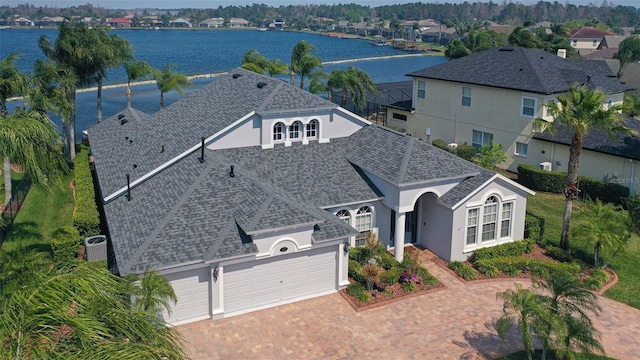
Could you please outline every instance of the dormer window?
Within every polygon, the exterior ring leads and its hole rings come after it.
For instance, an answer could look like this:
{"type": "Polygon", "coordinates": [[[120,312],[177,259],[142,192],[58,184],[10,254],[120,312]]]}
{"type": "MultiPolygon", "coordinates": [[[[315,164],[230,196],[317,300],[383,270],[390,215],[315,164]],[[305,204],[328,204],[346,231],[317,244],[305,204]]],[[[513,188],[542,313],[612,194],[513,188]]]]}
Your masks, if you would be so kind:
{"type": "Polygon", "coordinates": [[[279,122],[274,125],[273,136],[273,140],[276,141],[283,141],[284,131],[284,125],[281,123],[279,122]]]}
{"type": "Polygon", "coordinates": [[[316,120],[312,120],[307,124],[306,137],[309,139],[316,139],[317,137],[318,121],[316,120]]]}
{"type": "Polygon", "coordinates": [[[289,127],[289,139],[299,139],[300,137],[300,123],[298,120],[291,125],[289,127]]]}

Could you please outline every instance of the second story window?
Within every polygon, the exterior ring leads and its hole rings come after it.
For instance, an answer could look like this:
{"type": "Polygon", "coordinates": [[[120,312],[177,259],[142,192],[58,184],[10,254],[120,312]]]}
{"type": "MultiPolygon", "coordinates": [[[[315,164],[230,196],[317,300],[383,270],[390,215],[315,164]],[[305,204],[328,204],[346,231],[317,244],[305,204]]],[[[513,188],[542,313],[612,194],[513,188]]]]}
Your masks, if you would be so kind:
{"type": "Polygon", "coordinates": [[[311,139],[315,139],[317,137],[317,133],[318,121],[316,120],[311,120],[307,126],[306,130],[306,134],[307,138],[311,139]]]}
{"type": "Polygon", "coordinates": [[[283,124],[279,122],[274,125],[273,136],[273,140],[276,141],[282,141],[283,139],[284,130],[284,126],[283,124]]]}
{"type": "Polygon", "coordinates": [[[296,121],[291,125],[289,127],[289,139],[296,139],[300,138],[300,122],[296,121]]]}
{"type": "Polygon", "coordinates": [[[417,94],[418,98],[422,98],[422,99],[426,98],[426,82],[424,81],[418,81],[417,83],[418,87],[418,91],[417,94]]]}
{"type": "Polygon", "coordinates": [[[527,117],[535,117],[536,111],[536,99],[534,98],[523,97],[522,100],[521,115],[527,117]]]}
{"type": "Polygon", "coordinates": [[[462,90],[462,106],[465,106],[470,107],[471,105],[471,88],[467,87],[463,87],[462,90]]]}

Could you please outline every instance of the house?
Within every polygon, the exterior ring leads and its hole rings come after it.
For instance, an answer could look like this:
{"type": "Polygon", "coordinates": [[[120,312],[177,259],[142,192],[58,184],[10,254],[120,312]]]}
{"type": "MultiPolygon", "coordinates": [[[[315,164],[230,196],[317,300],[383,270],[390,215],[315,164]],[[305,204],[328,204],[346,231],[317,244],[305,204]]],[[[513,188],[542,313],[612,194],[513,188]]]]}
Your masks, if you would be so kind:
{"type": "MultiPolygon", "coordinates": [[[[502,46],[408,74],[413,80],[413,100],[411,106],[394,108],[389,110],[386,120],[406,116],[405,131],[418,138],[428,140],[441,139],[450,144],[468,144],[477,147],[492,141],[503,145],[507,156],[507,161],[499,166],[515,172],[519,163],[526,163],[536,166],[549,160],[548,144],[541,141],[537,136],[538,129],[533,126],[535,118],[552,119],[543,105],[555,101],[556,97],[567,92],[573,84],[586,84],[591,88],[598,88],[607,94],[607,106],[622,103],[624,94],[630,87],[619,82],[604,61],[582,60],[570,60],[541,50],[502,46]]],[[[581,172],[600,179],[612,170],[601,166],[603,162],[590,160],[590,155],[585,155],[581,160],[581,172]]],[[[549,165],[550,170],[567,171],[566,161],[558,160],[549,165]]]]}
{"type": "Polygon", "coordinates": [[[276,29],[280,30],[285,28],[286,26],[286,21],[283,17],[279,16],[278,16],[274,19],[273,24],[273,25],[276,29]]]}
{"type": "Polygon", "coordinates": [[[192,26],[192,24],[188,21],[182,18],[178,18],[169,22],[169,26],[172,27],[191,28],[192,26]]]}
{"type": "Polygon", "coordinates": [[[249,25],[249,21],[242,18],[230,18],[229,21],[229,27],[232,28],[241,28],[248,27],[249,25]]]}
{"type": "Polygon", "coordinates": [[[17,26],[24,26],[29,27],[34,26],[34,22],[24,17],[18,17],[12,21],[12,25],[17,26]]]}
{"type": "Polygon", "coordinates": [[[36,21],[35,25],[43,27],[48,26],[56,26],[64,22],[64,18],[60,17],[49,17],[45,16],[40,19],[40,20],[36,21]]]}
{"type": "Polygon", "coordinates": [[[600,43],[597,48],[598,50],[607,49],[618,49],[620,44],[627,36],[619,35],[605,35],[602,39],[600,43]]]}
{"type": "Polygon", "coordinates": [[[127,18],[112,18],[114,19],[109,19],[107,22],[108,26],[115,28],[127,28],[132,26],[132,20],[127,18]]]}
{"type": "Polygon", "coordinates": [[[210,18],[203,21],[198,24],[198,27],[203,28],[218,28],[223,26],[224,24],[224,18],[218,17],[216,18],[210,18]]]}
{"type": "Polygon", "coordinates": [[[394,243],[417,243],[448,260],[465,260],[475,249],[522,239],[527,196],[534,193],[507,178],[477,166],[418,139],[373,124],[335,104],[282,81],[240,69],[236,69],[151,116],[130,107],[89,129],[88,134],[95,163],[95,172],[109,235],[110,268],[117,274],[140,273],[150,266],[170,280],[179,300],[170,313],[160,315],[172,324],[224,317],[330,293],[348,285],[348,248],[363,245],[369,233],[374,232],[388,249],[394,249],[396,259],[403,260],[404,247],[394,243]]]}
{"type": "Polygon", "coordinates": [[[599,29],[595,27],[582,27],[584,28],[573,30],[569,35],[569,39],[572,47],[578,49],[581,53],[585,50],[593,50],[597,49],[604,36],[612,36],[616,34],[610,32],[599,29]]]}

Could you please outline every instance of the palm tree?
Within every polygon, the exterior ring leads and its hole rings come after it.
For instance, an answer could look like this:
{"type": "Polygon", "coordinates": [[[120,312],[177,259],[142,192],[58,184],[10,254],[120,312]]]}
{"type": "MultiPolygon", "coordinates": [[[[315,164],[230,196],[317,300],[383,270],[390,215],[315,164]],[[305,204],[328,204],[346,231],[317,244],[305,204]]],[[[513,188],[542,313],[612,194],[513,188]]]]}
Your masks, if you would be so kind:
{"type": "Polygon", "coordinates": [[[622,112],[626,115],[631,117],[635,117],[637,118],[640,114],[640,96],[635,94],[625,94],[622,107],[622,112]]]}
{"type": "Polygon", "coordinates": [[[281,60],[277,58],[275,58],[268,62],[267,73],[272,77],[275,75],[283,75],[288,73],[287,68],[288,70],[288,65],[281,60]]]}
{"type": "Polygon", "coordinates": [[[300,89],[304,89],[304,81],[305,77],[312,78],[317,69],[322,67],[322,62],[319,57],[311,54],[307,54],[301,58],[298,64],[297,68],[297,72],[300,76],[300,89]]]}
{"type": "Polygon", "coordinates": [[[130,288],[98,263],[85,263],[73,268],[53,268],[43,267],[31,273],[32,280],[0,298],[0,336],[3,340],[3,345],[0,349],[0,358],[13,359],[43,358],[114,359],[182,359],[186,357],[180,345],[182,338],[176,330],[169,327],[155,316],[132,308],[126,291],[130,288]]]}
{"type": "Polygon", "coordinates": [[[269,60],[260,53],[255,49],[249,49],[244,55],[242,59],[241,67],[244,69],[261,74],[263,74],[267,71],[269,60]]]}
{"type": "MultiPolygon", "coordinates": [[[[14,52],[5,58],[0,62],[0,116],[4,116],[8,113],[6,103],[9,98],[23,95],[28,89],[30,82],[29,76],[18,69],[15,63],[19,58],[19,54],[14,52]]],[[[11,158],[5,156],[3,160],[3,168],[5,188],[5,205],[11,200],[12,194],[11,171],[11,158]]]]}
{"type": "Polygon", "coordinates": [[[130,60],[124,62],[124,67],[127,74],[127,106],[131,108],[131,82],[141,78],[145,78],[153,73],[154,69],[147,62],[138,60],[130,60]]]}
{"type": "Polygon", "coordinates": [[[290,70],[290,83],[295,86],[295,75],[302,71],[302,66],[303,62],[307,61],[308,62],[307,66],[312,65],[309,59],[305,60],[305,58],[310,55],[314,49],[313,45],[303,40],[295,45],[292,51],[291,57],[291,61],[289,66],[290,70]]]}
{"type": "MultiPolygon", "coordinates": [[[[31,110],[20,109],[10,114],[0,116],[0,156],[11,159],[15,163],[21,166],[32,181],[42,183],[57,172],[61,170],[66,170],[66,165],[61,155],[62,144],[60,137],[53,124],[47,117],[43,117],[41,113],[31,110]]],[[[10,191],[6,199],[11,199],[10,191]]]]}
{"type": "Polygon", "coordinates": [[[365,71],[350,65],[347,71],[347,79],[350,84],[351,96],[353,102],[357,109],[362,109],[366,104],[366,97],[368,92],[375,94],[379,94],[378,90],[377,90],[373,81],[365,71]]]}
{"type": "Polygon", "coordinates": [[[130,286],[129,294],[132,296],[133,308],[139,310],[152,314],[156,314],[164,308],[169,314],[171,310],[170,300],[174,305],[178,299],[169,281],[165,278],[157,274],[157,272],[147,268],[142,276],[135,274],[129,274],[124,277],[125,282],[130,286]]]}
{"type": "Polygon", "coordinates": [[[541,295],[548,304],[552,315],[560,320],[563,326],[564,331],[557,331],[557,341],[556,354],[561,357],[568,355],[573,347],[582,352],[591,352],[604,353],[603,347],[598,340],[598,332],[593,326],[589,313],[599,315],[601,309],[597,302],[597,297],[590,291],[584,288],[576,277],[565,274],[559,273],[544,281],[534,281],[533,288],[540,291],[545,295],[541,295]]]}
{"type": "Polygon", "coordinates": [[[117,35],[109,35],[105,27],[93,28],[97,35],[98,41],[90,50],[95,51],[96,67],[95,77],[97,84],[97,122],[102,121],[102,93],[103,81],[106,76],[108,70],[115,68],[133,59],[133,49],[128,41],[117,35]]]}
{"type": "Polygon", "coordinates": [[[346,90],[349,85],[347,79],[347,75],[346,71],[340,69],[336,69],[331,72],[328,77],[326,89],[327,89],[328,100],[332,102],[332,98],[335,91],[341,89],[343,90],[342,103],[342,107],[346,106],[346,90]]]}
{"type": "Polygon", "coordinates": [[[573,85],[567,94],[557,97],[557,102],[546,105],[555,121],[549,122],[539,119],[538,123],[543,122],[552,135],[556,127],[563,126],[573,133],[570,148],[567,176],[567,185],[564,191],[566,202],[564,213],[562,233],[560,245],[565,251],[570,251],[569,238],[569,232],[573,201],[577,198],[579,191],[577,184],[579,172],[579,161],[584,137],[588,134],[589,130],[594,128],[602,130],[612,138],[618,132],[631,134],[635,132],[623,125],[623,119],[619,114],[620,106],[616,105],[608,107],[605,105],[606,95],[597,89],[590,90],[584,85],[573,85]]]}
{"type": "Polygon", "coordinates": [[[516,290],[510,289],[496,294],[497,299],[504,301],[503,308],[503,314],[497,321],[495,325],[499,337],[503,340],[513,324],[517,324],[518,328],[528,359],[532,360],[532,356],[535,350],[533,336],[536,335],[544,345],[549,344],[551,338],[548,329],[555,328],[555,320],[550,315],[549,307],[547,302],[542,301],[539,295],[530,289],[524,289],[521,284],[515,283],[516,290]]]}
{"type": "Polygon", "coordinates": [[[186,86],[192,86],[192,85],[188,78],[184,75],[180,73],[173,72],[172,69],[174,65],[169,63],[162,71],[155,71],[153,74],[155,80],[160,91],[160,109],[164,108],[164,94],[168,92],[173,90],[177,91],[181,94],[183,94],[183,87],[186,86]]]}

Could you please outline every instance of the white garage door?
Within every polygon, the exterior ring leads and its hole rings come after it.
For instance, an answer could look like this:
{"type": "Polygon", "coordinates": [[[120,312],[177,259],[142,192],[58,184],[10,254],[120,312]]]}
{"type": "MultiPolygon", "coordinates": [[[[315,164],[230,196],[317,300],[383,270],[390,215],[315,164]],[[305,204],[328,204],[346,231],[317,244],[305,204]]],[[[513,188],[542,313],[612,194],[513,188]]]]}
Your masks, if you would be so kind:
{"type": "Polygon", "coordinates": [[[224,305],[225,313],[235,312],[270,305],[289,300],[327,292],[336,289],[336,266],[336,247],[332,247],[317,249],[289,255],[283,255],[264,260],[226,266],[224,270],[224,305]]]}
{"type": "Polygon", "coordinates": [[[210,299],[209,292],[209,267],[186,271],[165,275],[166,278],[170,281],[179,301],[172,307],[172,311],[170,315],[163,311],[162,316],[166,322],[173,324],[180,324],[205,318],[209,315],[209,303],[210,299]]]}

